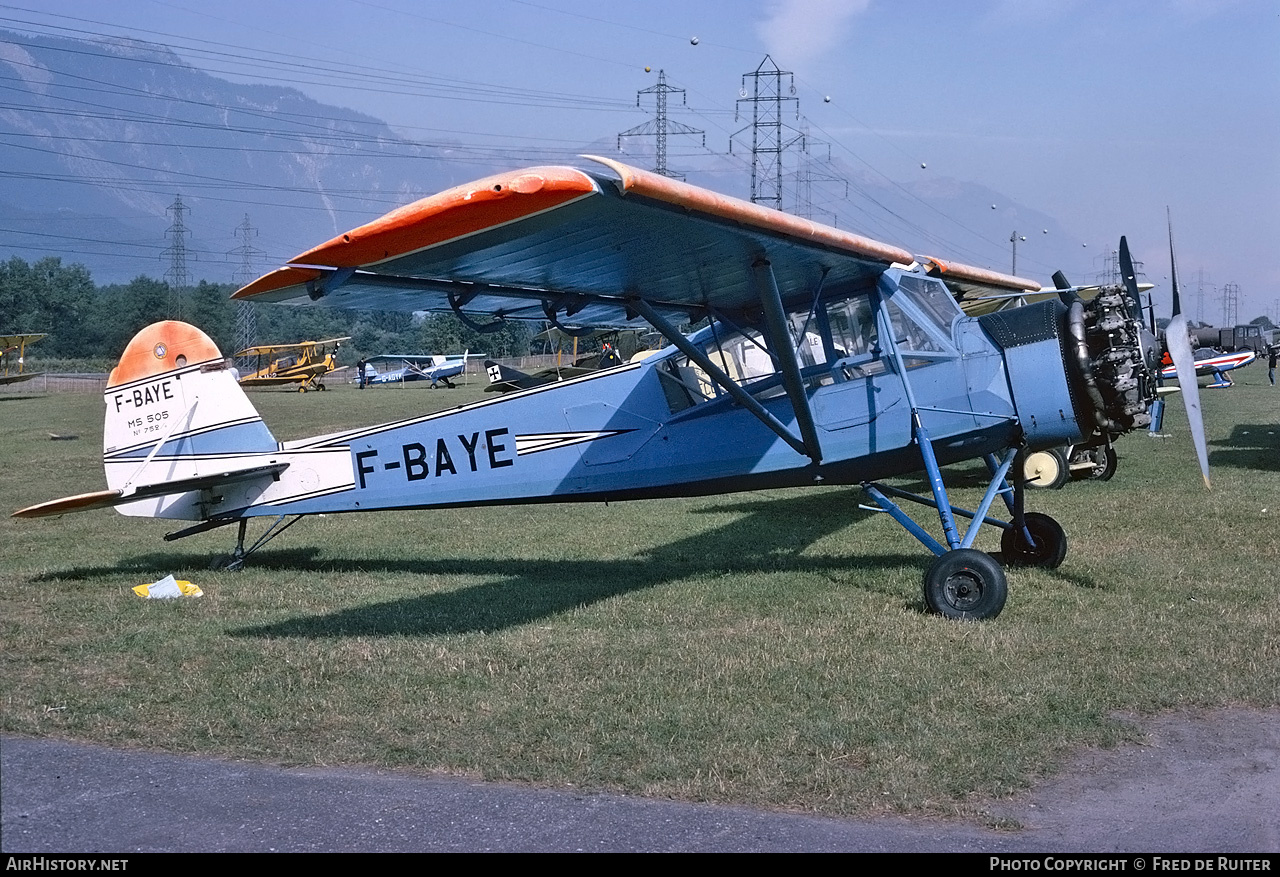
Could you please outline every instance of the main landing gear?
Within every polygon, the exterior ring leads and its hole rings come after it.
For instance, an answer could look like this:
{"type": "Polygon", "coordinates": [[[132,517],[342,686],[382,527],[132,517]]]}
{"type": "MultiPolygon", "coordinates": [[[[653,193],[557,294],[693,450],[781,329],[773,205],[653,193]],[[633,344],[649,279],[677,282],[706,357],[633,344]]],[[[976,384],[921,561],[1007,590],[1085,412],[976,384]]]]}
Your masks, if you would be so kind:
{"type": "Polygon", "coordinates": [[[1024,478],[1015,478],[1012,486],[1006,476],[1017,460],[1018,472],[1023,472],[1023,454],[1009,448],[1002,458],[990,454],[985,458],[992,476],[981,504],[974,512],[951,505],[938,468],[926,435],[919,426],[926,465],[934,496],[926,497],[878,483],[863,483],[863,489],[877,502],[874,510],[888,513],[936,555],[923,577],[923,597],[927,611],[952,619],[975,620],[994,618],[1003,610],[1009,589],[1004,568],[994,557],[972,547],[982,523],[1002,528],[1001,553],[1005,566],[1036,566],[1055,569],[1062,563],[1068,549],[1064,528],[1048,515],[1023,512],[1024,478]],[[946,545],[937,541],[903,511],[891,497],[937,508],[946,538],[946,545]],[[997,496],[1004,500],[1012,519],[1005,523],[986,514],[997,496]],[[955,516],[971,519],[962,537],[957,527],[955,516]]]}
{"type": "Polygon", "coordinates": [[[1006,576],[999,563],[991,556],[979,550],[961,548],[946,552],[933,562],[924,574],[924,600],[929,612],[957,619],[982,619],[997,617],[1006,602],[1008,590],[1006,576]]]}

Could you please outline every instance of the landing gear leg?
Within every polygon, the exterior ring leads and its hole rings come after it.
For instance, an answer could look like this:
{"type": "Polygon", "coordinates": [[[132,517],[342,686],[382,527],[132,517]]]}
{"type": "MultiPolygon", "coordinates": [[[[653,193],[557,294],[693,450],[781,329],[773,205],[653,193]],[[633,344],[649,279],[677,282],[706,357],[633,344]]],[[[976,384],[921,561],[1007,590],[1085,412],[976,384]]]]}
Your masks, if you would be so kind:
{"type": "Polygon", "coordinates": [[[219,570],[237,571],[242,568],[248,556],[263,546],[303,517],[301,514],[281,526],[286,516],[282,514],[276,518],[264,533],[251,547],[245,550],[244,543],[246,534],[248,519],[244,518],[239,520],[237,543],[235,548],[231,554],[217,557],[210,564],[210,569],[219,570]]]}
{"type": "Polygon", "coordinates": [[[888,513],[937,556],[926,571],[923,578],[924,601],[928,611],[954,619],[977,620],[997,617],[1006,602],[1008,590],[1007,579],[999,562],[989,555],[972,548],[981,524],[986,523],[1001,527],[1010,526],[986,515],[993,501],[1001,495],[1015,514],[1020,507],[1020,496],[1009,498],[1008,473],[1024,461],[1022,451],[1007,450],[1002,458],[991,455],[987,460],[993,474],[981,503],[974,512],[952,505],[943,486],[940,470],[929,446],[927,432],[916,425],[925,465],[933,490],[932,497],[919,496],[884,484],[864,483],[863,488],[877,503],[877,510],[888,513]],[[903,511],[890,497],[907,500],[933,507],[938,511],[947,544],[937,541],[903,511]],[[962,536],[955,524],[955,516],[969,518],[971,522],[962,536]]]}

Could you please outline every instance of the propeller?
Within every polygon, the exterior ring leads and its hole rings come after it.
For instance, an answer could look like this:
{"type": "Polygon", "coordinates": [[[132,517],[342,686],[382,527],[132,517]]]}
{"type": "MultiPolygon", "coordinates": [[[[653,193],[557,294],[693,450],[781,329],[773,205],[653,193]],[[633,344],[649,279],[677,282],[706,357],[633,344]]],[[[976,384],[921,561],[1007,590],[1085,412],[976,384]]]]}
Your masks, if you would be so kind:
{"type": "MultiPolygon", "coordinates": [[[[1210,487],[1206,442],[1194,360],[1190,343],[1188,322],[1181,310],[1181,304],[1177,281],[1171,221],[1169,227],[1173,316],[1165,331],[1165,346],[1174,364],[1182,394],[1192,436],[1206,489],[1210,487]]],[[[1133,267],[1129,254],[1127,243],[1122,236],[1120,258],[1126,286],[1133,280],[1132,290],[1136,290],[1136,278],[1131,278],[1133,267]]]]}

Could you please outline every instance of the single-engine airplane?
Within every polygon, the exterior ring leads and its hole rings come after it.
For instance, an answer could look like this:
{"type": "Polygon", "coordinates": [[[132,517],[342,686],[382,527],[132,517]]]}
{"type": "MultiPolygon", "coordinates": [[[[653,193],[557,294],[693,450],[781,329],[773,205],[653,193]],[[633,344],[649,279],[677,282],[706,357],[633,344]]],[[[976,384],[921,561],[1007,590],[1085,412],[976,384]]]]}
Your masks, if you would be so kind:
{"type": "Polygon", "coordinates": [[[246,387],[274,387],[297,383],[299,392],[305,392],[309,389],[326,390],[322,380],[328,373],[336,369],[336,353],[343,341],[348,341],[350,336],[332,339],[285,344],[254,346],[237,352],[234,358],[238,360],[251,358],[255,360],[255,370],[240,377],[239,383],[246,387]]]}
{"type": "Polygon", "coordinates": [[[554,327],[538,334],[531,343],[531,352],[555,354],[555,363],[531,373],[487,359],[484,364],[490,383],[485,392],[509,392],[586,375],[598,370],[616,367],[633,360],[645,358],[655,352],[651,331],[632,329],[582,329],[570,333],[554,327]],[[566,356],[570,362],[562,362],[566,356]]]}
{"type": "MultiPolygon", "coordinates": [[[[1208,347],[1200,347],[1193,352],[1196,378],[1212,374],[1214,380],[1206,388],[1221,388],[1232,387],[1234,383],[1228,372],[1256,361],[1257,355],[1254,351],[1247,349],[1231,352],[1224,352],[1208,347]]],[[[1167,356],[1162,359],[1161,377],[1165,379],[1177,379],[1178,375],[1172,362],[1167,356]]]]}
{"type": "Polygon", "coordinates": [[[477,326],[528,318],[576,327],[650,324],[670,345],[646,360],[437,412],[295,441],[277,442],[235,382],[217,348],[200,330],[178,322],[155,323],[132,339],[107,387],[104,459],[109,489],[32,506],[15,514],[30,517],[115,505],[123,514],[195,521],[166,540],[237,523],[239,535],[230,568],[303,516],[335,512],[688,496],[806,485],[856,485],[936,556],[923,575],[927,609],[952,618],[994,618],[1007,601],[1007,576],[997,559],[973,547],[982,523],[1000,528],[1004,563],[1057,567],[1068,550],[1063,528],[1049,516],[1025,511],[1020,458],[1030,451],[1147,427],[1156,364],[1137,304],[1124,287],[1105,288],[1091,301],[1055,299],[977,318],[963,316],[947,281],[1037,291],[1033,281],[934,259],[917,260],[905,250],[606,159],[591,159],[603,168],[542,167],[499,174],[422,199],[308,251],[235,293],[235,299],[364,309],[453,311],[477,326]],[[986,461],[990,480],[975,510],[959,509],[949,498],[941,467],[972,458],[986,461]],[[941,542],[901,509],[903,499],[937,509],[941,542]],[[929,495],[917,495],[878,480],[923,469],[929,495]],[[255,516],[274,519],[259,539],[245,550],[246,523],[255,516]],[[706,325],[686,336],[678,326],[704,320],[706,325]],[[991,513],[1001,501],[1010,518],[991,513]]]}
{"type": "Polygon", "coordinates": [[[468,351],[460,356],[430,355],[380,355],[367,358],[364,381],[367,386],[376,386],[429,380],[431,389],[441,383],[452,390],[456,386],[450,379],[462,375],[465,371],[467,359],[472,356],[468,351]],[[380,372],[368,369],[374,362],[401,362],[401,367],[380,372]]]}
{"type": "Polygon", "coordinates": [[[0,335],[0,385],[16,383],[32,379],[42,373],[24,370],[26,346],[46,337],[44,333],[36,334],[20,334],[0,335]]]}

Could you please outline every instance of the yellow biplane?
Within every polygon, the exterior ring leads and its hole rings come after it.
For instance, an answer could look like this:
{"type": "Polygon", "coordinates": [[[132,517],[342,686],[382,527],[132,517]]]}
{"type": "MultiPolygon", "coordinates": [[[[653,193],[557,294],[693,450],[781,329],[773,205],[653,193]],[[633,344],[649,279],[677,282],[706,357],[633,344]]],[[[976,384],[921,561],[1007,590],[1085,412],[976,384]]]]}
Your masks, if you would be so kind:
{"type": "Polygon", "coordinates": [[[43,333],[38,334],[22,334],[0,335],[0,385],[15,383],[31,379],[41,373],[37,372],[24,371],[25,347],[45,337],[43,333]],[[11,372],[11,368],[17,366],[15,370],[11,372]]]}
{"type": "Polygon", "coordinates": [[[323,377],[336,369],[336,353],[343,341],[349,340],[350,336],[319,341],[307,341],[290,344],[262,345],[244,349],[235,354],[236,361],[252,359],[254,371],[240,376],[239,383],[246,387],[272,387],[298,383],[298,392],[305,392],[309,389],[324,390],[323,377]]]}

